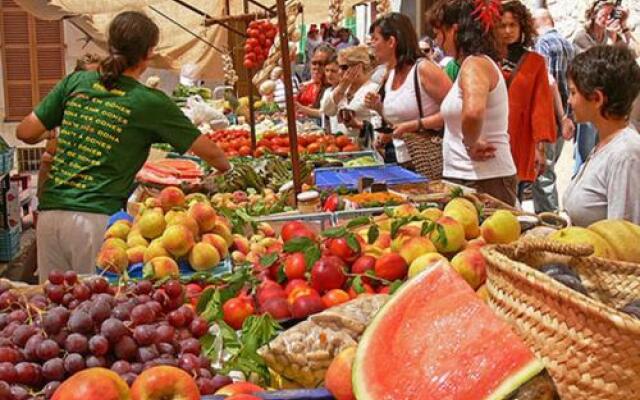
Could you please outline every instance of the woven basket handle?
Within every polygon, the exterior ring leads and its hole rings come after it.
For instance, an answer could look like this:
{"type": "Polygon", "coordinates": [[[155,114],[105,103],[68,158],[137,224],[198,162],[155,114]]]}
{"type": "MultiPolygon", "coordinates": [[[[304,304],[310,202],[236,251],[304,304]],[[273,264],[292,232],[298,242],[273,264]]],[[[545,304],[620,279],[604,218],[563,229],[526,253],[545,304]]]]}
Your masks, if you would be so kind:
{"type": "Polygon", "coordinates": [[[541,251],[554,253],[574,257],[583,257],[592,255],[594,251],[593,245],[588,244],[569,244],[545,239],[532,238],[528,239],[523,239],[515,243],[515,255],[518,256],[525,255],[532,252],[539,252],[541,251]]]}

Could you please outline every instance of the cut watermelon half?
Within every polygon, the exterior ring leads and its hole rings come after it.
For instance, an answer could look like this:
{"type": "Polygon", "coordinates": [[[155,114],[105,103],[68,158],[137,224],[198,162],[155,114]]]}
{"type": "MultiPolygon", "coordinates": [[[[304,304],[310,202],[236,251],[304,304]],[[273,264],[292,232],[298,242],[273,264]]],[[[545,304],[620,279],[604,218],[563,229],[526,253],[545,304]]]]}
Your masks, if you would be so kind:
{"type": "Polygon", "coordinates": [[[365,332],[358,347],[353,369],[353,387],[357,400],[501,400],[542,371],[544,366],[504,321],[500,320],[459,275],[445,264],[439,264],[408,281],[379,312],[365,332]]]}

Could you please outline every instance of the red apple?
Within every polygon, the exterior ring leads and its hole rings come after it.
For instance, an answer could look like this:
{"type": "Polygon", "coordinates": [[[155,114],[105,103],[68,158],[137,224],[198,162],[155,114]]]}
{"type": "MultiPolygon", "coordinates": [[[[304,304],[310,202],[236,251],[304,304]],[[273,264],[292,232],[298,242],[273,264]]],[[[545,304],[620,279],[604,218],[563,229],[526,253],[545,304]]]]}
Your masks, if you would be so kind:
{"type": "Polygon", "coordinates": [[[161,400],[165,399],[186,400],[200,400],[200,395],[198,387],[194,379],[185,370],[170,366],[156,366],[143,371],[135,380],[132,386],[131,395],[131,400],[161,400]]]}
{"type": "Polygon", "coordinates": [[[311,281],[312,287],[321,293],[334,289],[342,288],[347,279],[344,271],[346,267],[341,258],[334,256],[326,256],[317,261],[313,267],[311,274],[311,281]]]}

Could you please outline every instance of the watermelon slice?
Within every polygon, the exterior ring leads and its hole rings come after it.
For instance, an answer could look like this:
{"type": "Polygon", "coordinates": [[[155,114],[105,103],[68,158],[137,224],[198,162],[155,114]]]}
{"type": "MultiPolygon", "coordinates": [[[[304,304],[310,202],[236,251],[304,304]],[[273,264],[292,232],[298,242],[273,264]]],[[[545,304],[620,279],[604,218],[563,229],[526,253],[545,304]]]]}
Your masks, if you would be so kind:
{"type": "Polygon", "coordinates": [[[358,347],[353,369],[353,387],[357,400],[463,400],[502,399],[542,371],[544,366],[505,322],[499,319],[462,278],[446,264],[441,263],[404,284],[380,311],[365,332],[358,347]]]}

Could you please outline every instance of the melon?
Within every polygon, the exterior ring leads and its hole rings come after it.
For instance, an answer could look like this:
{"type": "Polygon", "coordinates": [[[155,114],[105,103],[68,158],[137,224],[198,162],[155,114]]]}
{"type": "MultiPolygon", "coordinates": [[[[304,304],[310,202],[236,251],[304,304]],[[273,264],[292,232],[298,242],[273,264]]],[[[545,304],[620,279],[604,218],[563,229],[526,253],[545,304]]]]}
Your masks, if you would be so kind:
{"type": "Polygon", "coordinates": [[[562,229],[547,236],[547,239],[568,244],[591,244],[594,249],[594,256],[612,259],[616,258],[614,249],[611,246],[604,238],[594,231],[586,228],[574,226],[562,229]]]}
{"type": "Polygon", "coordinates": [[[637,245],[640,243],[640,226],[634,224],[628,221],[622,220],[602,220],[589,226],[588,229],[595,232],[605,239],[614,251],[615,257],[618,260],[637,263],[640,263],[640,246],[637,245]]]}
{"type": "Polygon", "coordinates": [[[403,285],[380,311],[366,330],[357,349],[352,376],[354,392],[358,400],[462,400],[503,399],[542,371],[544,366],[505,322],[498,318],[462,278],[450,267],[443,263],[439,263],[403,285]]]}

